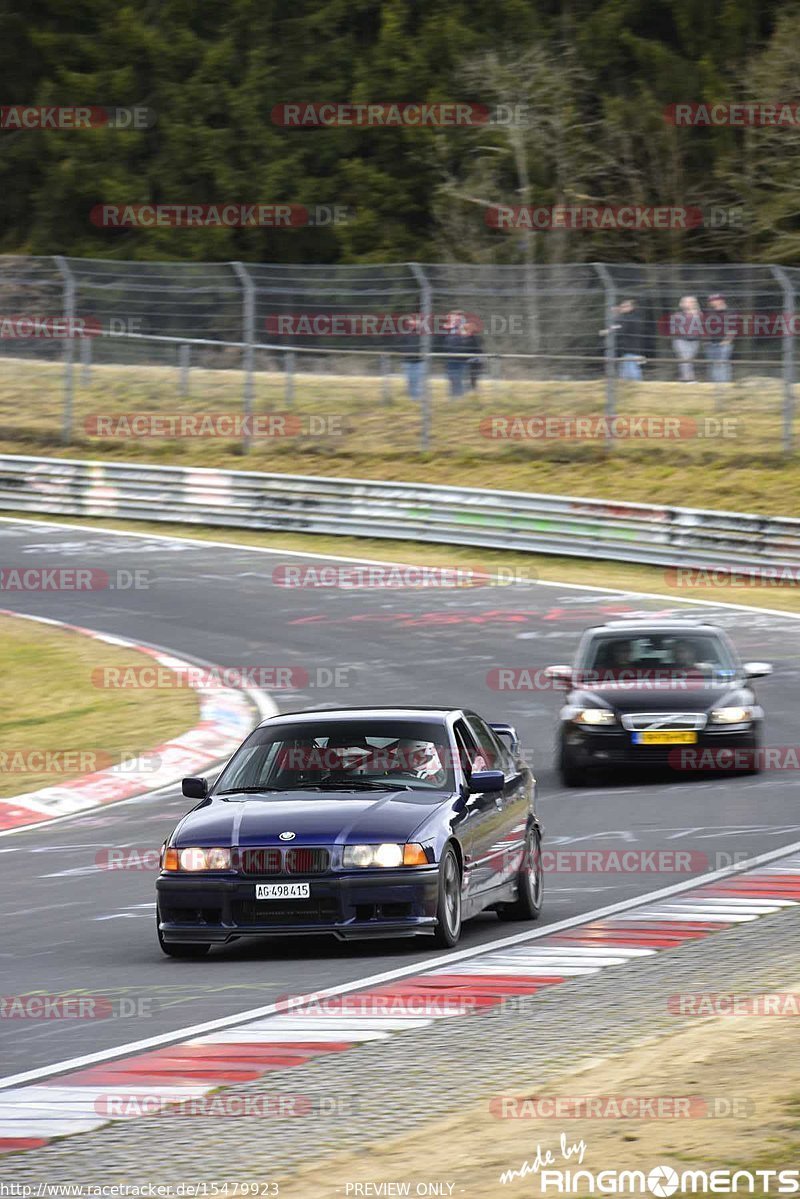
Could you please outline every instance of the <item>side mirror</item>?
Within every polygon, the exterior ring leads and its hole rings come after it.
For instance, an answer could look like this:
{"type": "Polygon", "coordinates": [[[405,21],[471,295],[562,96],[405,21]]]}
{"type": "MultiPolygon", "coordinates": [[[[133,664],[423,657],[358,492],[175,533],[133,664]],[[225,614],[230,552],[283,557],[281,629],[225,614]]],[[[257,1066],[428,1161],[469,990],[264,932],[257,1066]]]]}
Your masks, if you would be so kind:
{"type": "Polygon", "coordinates": [[[489,793],[502,791],[505,785],[505,778],[503,772],[499,770],[474,771],[470,780],[469,787],[470,793],[489,793]]]}
{"type": "Polygon", "coordinates": [[[203,799],[207,797],[208,793],[208,784],[206,778],[194,777],[185,777],[182,781],[182,793],[185,797],[193,799],[203,799]]]}
{"type": "Polygon", "coordinates": [[[546,668],[544,672],[546,678],[552,681],[554,689],[565,690],[570,690],[573,682],[573,671],[571,666],[563,665],[554,665],[546,668]]]}
{"type": "Polygon", "coordinates": [[[519,738],[515,728],[509,724],[499,723],[490,723],[490,727],[498,737],[504,740],[514,755],[518,754],[520,746],[519,738]]]}
{"type": "Polygon", "coordinates": [[[773,669],[771,664],[760,662],[747,662],[743,667],[745,674],[748,679],[753,679],[765,677],[771,675],[773,669]]]}

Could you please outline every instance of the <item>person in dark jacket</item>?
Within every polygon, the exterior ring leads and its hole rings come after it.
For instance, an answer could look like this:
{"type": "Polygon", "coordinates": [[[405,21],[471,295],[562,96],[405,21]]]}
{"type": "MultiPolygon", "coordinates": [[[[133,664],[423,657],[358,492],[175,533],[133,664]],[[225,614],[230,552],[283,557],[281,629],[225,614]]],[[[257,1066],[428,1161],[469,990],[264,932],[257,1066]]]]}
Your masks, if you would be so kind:
{"type": "Polygon", "coordinates": [[[477,317],[468,317],[464,329],[464,350],[472,356],[468,360],[468,374],[470,390],[474,391],[478,389],[478,384],[483,368],[483,341],[481,335],[481,323],[477,317]]]}
{"type": "Polygon", "coordinates": [[[413,400],[419,401],[424,394],[426,365],[424,357],[422,340],[423,332],[423,323],[419,314],[415,313],[410,316],[407,323],[407,330],[401,346],[403,353],[402,363],[406,378],[409,397],[413,400]]]}
{"type": "Polygon", "coordinates": [[[710,296],[708,300],[709,311],[706,318],[706,324],[709,334],[709,339],[706,346],[706,352],[709,363],[710,378],[712,382],[724,383],[732,381],[732,372],[731,361],[736,333],[736,316],[730,310],[724,296],[718,293],[710,296]]]}
{"type": "Polygon", "coordinates": [[[445,318],[441,340],[442,352],[454,356],[445,358],[445,369],[449,384],[451,398],[459,398],[465,394],[467,373],[466,322],[465,314],[460,311],[451,311],[445,318]]]}
{"type": "Polygon", "coordinates": [[[627,297],[613,308],[613,323],[606,329],[600,331],[603,337],[615,336],[615,352],[619,365],[619,377],[623,379],[642,381],[642,363],[644,362],[641,324],[635,301],[627,297]]]}

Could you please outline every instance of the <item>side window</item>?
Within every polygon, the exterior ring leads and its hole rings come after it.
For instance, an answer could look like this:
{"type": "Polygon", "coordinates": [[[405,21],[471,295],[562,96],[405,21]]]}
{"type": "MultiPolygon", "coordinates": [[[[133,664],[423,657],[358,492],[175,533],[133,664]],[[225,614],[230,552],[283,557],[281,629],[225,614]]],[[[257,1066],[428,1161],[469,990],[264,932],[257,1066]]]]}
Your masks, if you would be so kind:
{"type": "Polygon", "coordinates": [[[482,759],[480,752],[471,733],[462,719],[455,724],[455,733],[462,770],[468,780],[471,776],[474,769],[484,769],[479,763],[482,759]]]}
{"type": "Polygon", "coordinates": [[[505,749],[491,729],[479,717],[470,713],[465,716],[468,726],[476,741],[483,764],[478,766],[473,765],[473,769],[499,769],[505,772],[508,768],[508,756],[505,749]]]}

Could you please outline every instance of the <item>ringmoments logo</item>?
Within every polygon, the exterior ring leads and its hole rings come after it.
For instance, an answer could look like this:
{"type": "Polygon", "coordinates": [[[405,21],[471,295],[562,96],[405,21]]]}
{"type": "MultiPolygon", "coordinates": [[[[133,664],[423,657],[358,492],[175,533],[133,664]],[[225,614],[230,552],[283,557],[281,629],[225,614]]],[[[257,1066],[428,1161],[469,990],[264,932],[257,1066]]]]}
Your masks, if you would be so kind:
{"type": "Polygon", "coordinates": [[[501,1172],[498,1181],[503,1187],[528,1179],[538,1187],[538,1194],[582,1195],[655,1196],[660,1199],[679,1193],[683,1195],[704,1194],[797,1194],[800,1189],[800,1168],[775,1168],[748,1170],[733,1170],[729,1168],[679,1170],[666,1163],[657,1163],[649,1169],[608,1169],[594,1170],[582,1167],[588,1146],[585,1140],[570,1141],[566,1133],[561,1131],[557,1148],[544,1148],[540,1143],[535,1146],[532,1156],[517,1165],[501,1172]]]}

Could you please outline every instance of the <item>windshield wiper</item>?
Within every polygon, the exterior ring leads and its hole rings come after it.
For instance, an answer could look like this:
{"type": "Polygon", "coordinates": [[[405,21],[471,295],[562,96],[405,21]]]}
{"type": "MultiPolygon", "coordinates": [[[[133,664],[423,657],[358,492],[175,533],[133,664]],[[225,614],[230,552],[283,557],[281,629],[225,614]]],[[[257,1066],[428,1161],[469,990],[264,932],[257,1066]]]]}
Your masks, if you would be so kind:
{"type": "Polygon", "coordinates": [[[409,784],[393,781],[382,781],[378,779],[357,776],[351,779],[334,779],[324,778],[320,781],[319,788],[343,788],[349,790],[360,788],[378,790],[412,790],[409,784]]]}
{"type": "Polygon", "coordinates": [[[279,789],[273,786],[244,786],[221,790],[216,792],[215,795],[226,795],[242,793],[251,793],[272,792],[279,789]]]}

